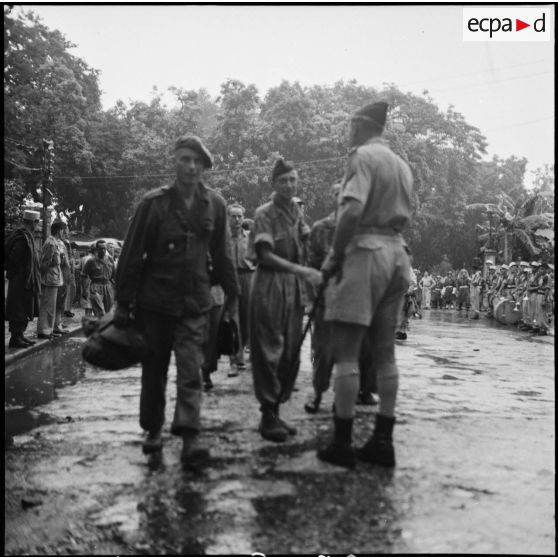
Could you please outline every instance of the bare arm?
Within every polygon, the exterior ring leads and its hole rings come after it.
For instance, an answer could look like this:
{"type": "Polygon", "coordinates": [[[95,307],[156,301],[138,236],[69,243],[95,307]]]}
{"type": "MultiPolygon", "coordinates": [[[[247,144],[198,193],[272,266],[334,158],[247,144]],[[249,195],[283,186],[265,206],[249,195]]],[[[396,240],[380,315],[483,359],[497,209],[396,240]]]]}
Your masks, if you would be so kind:
{"type": "Polygon", "coordinates": [[[300,277],[312,285],[317,286],[321,283],[322,277],[321,273],[312,268],[303,266],[289,261],[273,253],[271,246],[265,243],[260,243],[257,245],[258,259],[260,264],[278,271],[292,273],[300,277]]]}

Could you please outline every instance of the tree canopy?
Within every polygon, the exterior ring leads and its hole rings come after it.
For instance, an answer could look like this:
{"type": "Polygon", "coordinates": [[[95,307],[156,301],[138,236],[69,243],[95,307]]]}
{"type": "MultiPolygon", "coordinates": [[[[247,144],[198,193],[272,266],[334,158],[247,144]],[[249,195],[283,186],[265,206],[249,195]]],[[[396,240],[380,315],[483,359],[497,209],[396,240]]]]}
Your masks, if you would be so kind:
{"type": "MultiPolygon", "coordinates": [[[[433,267],[446,253],[455,267],[470,264],[482,245],[478,226],[484,226],[486,215],[470,208],[475,204],[497,204],[503,194],[518,205],[526,199],[524,179],[527,160],[518,157],[485,159],[487,139],[453,107],[441,111],[426,91],[422,96],[403,92],[393,83],[375,89],[352,81],[310,86],[284,80],[263,94],[255,85],[232,78],[223,83],[216,99],[205,90],[189,90],[186,84],[177,84],[167,90],[176,101],[170,108],[164,103],[165,93],[154,88],[150,101],[120,101],[104,111],[100,103],[99,72],[71,53],[72,46],[59,31],[50,30],[31,12],[13,17],[5,7],[5,156],[10,195],[22,197],[24,192],[14,184],[24,184],[27,192],[38,201],[37,188],[40,182],[40,146],[42,138],[54,139],[56,156],[54,182],[59,208],[74,212],[72,227],[100,235],[122,237],[141,194],[173,179],[171,148],[177,136],[190,131],[202,137],[215,157],[215,168],[207,174],[208,182],[230,202],[237,201],[245,206],[248,216],[271,195],[269,177],[274,160],[280,155],[293,161],[300,173],[300,197],[305,201],[307,219],[312,222],[331,212],[327,194],[330,185],[341,180],[346,166],[348,124],[351,115],[359,106],[382,99],[390,103],[385,137],[392,149],[410,164],[414,178],[414,211],[412,228],[406,233],[417,267],[433,267]]],[[[548,190],[553,183],[553,171],[541,169],[538,181],[548,190]]]]}

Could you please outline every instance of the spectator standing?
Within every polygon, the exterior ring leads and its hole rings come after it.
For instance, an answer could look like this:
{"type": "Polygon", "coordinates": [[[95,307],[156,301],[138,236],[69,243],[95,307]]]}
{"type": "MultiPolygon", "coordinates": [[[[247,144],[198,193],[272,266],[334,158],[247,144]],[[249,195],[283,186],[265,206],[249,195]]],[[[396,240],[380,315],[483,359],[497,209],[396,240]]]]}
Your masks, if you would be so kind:
{"type": "Polygon", "coordinates": [[[62,237],[66,228],[66,224],[61,221],[54,221],[51,226],[51,232],[45,241],[42,247],[40,260],[41,280],[41,297],[37,330],[37,338],[50,338],[61,333],[55,331],[58,291],[63,285],[63,278],[61,266],[63,254],[61,250],[61,243],[62,237]]]}
{"type": "Polygon", "coordinates": [[[8,347],[17,348],[23,348],[35,344],[35,341],[23,336],[29,322],[39,315],[39,299],[41,292],[40,261],[33,234],[40,221],[40,213],[32,210],[24,210],[23,214],[22,225],[13,231],[7,238],[5,248],[6,276],[9,282],[6,300],[5,318],[9,323],[10,338],[8,347]]]}
{"type": "Polygon", "coordinates": [[[229,376],[234,376],[238,375],[238,370],[245,370],[244,352],[248,339],[249,300],[251,283],[255,268],[254,264],[247,256],[248,251],[249,233],[243,229],[242,224],[244,220],[244,208],[239,204],[232,204],[228,209],[229,224],[231,233],[232,251],[237,273],[239,285],[238,310],[238,314],[232,317],[236,324],[240,336],[239,351],[236,355],[231,356],[231,367],[229,372],[229,376]]]}
{"type": "Polygon", "coordinates": [[[86,262],[81,272],[82,282],[82,288],[85,297],[89,299],[95,316],[100,317],[109,312],[112,308],[114,301],[114,293],[113,289],[115,269],[113,259],[107,252],[106,242],[103,240],[98,240],[95,245],[96,247],[96,254],[86,262]]]}
{"type": "Polygon", "coordinates": [[[480,292],[482,280],[482,274],[480,269],[476,268],[471,278],[470,285],[470,303],[472,311],[471,319],[479,319],[480,313],[480,292]]]}
{"type": "Polygon", "coordinates": [[[430,309],[431,305],[431,291],[435,284],[435,281],[432,275],[430,275],[428,271],[425,271],[423,276],[420,282],[420,286],[422,290],[423,298],[424,309],[430,309]]]}

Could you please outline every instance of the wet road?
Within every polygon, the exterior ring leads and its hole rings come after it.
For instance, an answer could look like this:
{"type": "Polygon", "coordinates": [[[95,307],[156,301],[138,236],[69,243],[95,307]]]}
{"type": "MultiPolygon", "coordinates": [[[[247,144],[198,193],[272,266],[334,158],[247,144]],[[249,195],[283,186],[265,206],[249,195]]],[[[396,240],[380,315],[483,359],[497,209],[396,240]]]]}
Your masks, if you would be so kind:
{"type": "MultiPolygon", "coordinates": [[[[360,463],[352,472],[319,462],[314,455],[319,440],[329,438],[332,394],[327,393],[321,413],[309,417],[302,408],[311,388],[308,344],[304,348],[298,389],[283,413],[300,431],[286,443],[278,445],[261,439],[256,430],[259,419],[249,372],[238,378],[228,378],[225,359],[213,377],[216,387],[204,399],[203,438],[212,448],[212,462],[203,477],[182,472],[179,462],[180,441],[168,433],[174,399],[174,372],[170,371],[165,446],[161,460],[148,460],[141,452],[141,433],[137,421],[140,369],[134,368],[118,372],[100,371],[79,363],[80,338],[72,338],[6,370],[6,430],[14,442],[5,452],[5,554],[250,554],[449,553],[555,554],[555,466],[554,337],[536,337],[483,320],[469,322],[455,312],[427,311],[423,320],[413,320],[408,341],[398,342],[397,357],[401,372],[398,423],[394,434],[398,464],[393,472],[360,463]]],[[[375,407],[358,407],[355,430],[357,445],[369,436],[375,407]]]]}

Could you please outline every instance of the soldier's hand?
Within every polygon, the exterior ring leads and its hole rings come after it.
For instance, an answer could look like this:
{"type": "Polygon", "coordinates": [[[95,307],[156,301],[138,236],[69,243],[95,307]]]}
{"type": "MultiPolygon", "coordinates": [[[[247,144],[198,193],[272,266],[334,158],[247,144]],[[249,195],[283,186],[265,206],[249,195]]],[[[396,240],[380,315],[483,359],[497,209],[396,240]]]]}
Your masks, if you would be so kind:
{"type": "Polygon", "coordinates": [[[322,283],[323,279],[321,272],[313,268],[308,267],[304,268],[303,275],[304,280],[309,284],[314,287],[318,287],[322,283]]]}
{"type": "Polygon", "coordinates": [[[333,277],[337,277],[337,282],[339,282],[341,275],[341,264],[335,257],[331,251],[326,258],[321,268],[322,275],[324,284],[326,283],[333,277]]]}
{"type": "Polygon", "coordinates": [[[130,311],[128,307],[119,303],[117,303],[114,313],[113,322],[116,327],[125,327],[130,321],[130,311]]]}

